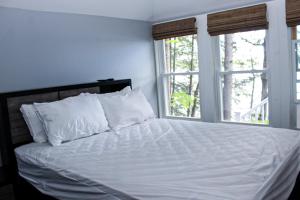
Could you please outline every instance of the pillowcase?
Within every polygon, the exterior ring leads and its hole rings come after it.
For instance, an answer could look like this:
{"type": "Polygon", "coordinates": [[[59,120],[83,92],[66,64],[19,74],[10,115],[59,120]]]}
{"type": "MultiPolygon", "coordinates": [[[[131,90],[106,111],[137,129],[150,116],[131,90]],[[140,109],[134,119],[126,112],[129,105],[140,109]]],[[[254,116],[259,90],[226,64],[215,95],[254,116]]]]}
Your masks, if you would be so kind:
{"type": "Polygon", "coordinates": [[[43,126],[42,122],[39,118],[38,114],[35,108],[32,104],[28,105],[22,105],[20,109],[20,110],[27,125],[34,142],[38,143],[42,143],[47,142],[47,136],[43,126]]]}
{"type": "Polygon", "coordinates": [[[115,130],[135,124],[140,123],[147,120],[155,117],[154,113],[151,106],[144,95],[140,89],[137,89],[125,95],[109,96],[101,96],[101,102],[103,107],[110,127],[115,130]]]}
{"type": "Polygon", "coordinates": [[[54,146],[58,146],[63,142],[70,141],[95,134],[103,132],[109,129],[107,121],[102,107],[96,96],[90,95],[82,96],[70,97],[63,100],[49,103],[35,103],[34,105],[38,112],[39,116],[42,121],[48,137],[48,141],[54,146]]]}

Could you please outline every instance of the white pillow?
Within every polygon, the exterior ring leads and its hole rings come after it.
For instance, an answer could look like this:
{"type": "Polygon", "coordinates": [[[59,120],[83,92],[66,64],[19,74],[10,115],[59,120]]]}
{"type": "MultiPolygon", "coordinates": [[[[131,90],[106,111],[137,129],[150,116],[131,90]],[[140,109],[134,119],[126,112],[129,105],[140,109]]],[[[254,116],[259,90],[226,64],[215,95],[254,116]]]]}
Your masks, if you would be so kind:
{"type": "Polygon", "coordinates": [[[49,103],[35,103],[34,105],[38,112],[40,117],[43,122],[49,142],[54,146],[60,145],[62,142],[71,141],[80,138],[89,136],[94,134],[103,132],[109,129],[107,121],[102,107],[96,96],[90,95],[82,96],[70,97],[63,100],[49,103]]]}
{"type": "Polygon", "coordinates": [[[28,105],[22,105],[20,109],[20,110],[27,125],[34,142],[38,143],[42,143],[47,142],[47,136],[44,129],[42,122],[39,118],[38,114],[35,108],[32,104],[28,105]]]}
{"type": "Polygon", "coordinates": [[[151,106],[144,95],[140,89],[137,89],[123,96],[119,95],[115,96],[101,96],[101,102],[103,107],[110,127],[115,130],[135,124],[140,123],[144,121],[155,117],[154,113],[151,106]]]}

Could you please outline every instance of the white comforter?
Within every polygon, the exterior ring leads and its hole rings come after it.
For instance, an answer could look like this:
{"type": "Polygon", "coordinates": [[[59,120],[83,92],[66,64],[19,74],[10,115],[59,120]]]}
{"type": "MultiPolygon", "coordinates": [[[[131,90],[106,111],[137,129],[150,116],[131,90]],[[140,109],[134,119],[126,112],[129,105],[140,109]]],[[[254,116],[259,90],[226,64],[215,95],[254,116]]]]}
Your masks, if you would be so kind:
{"type": "Polygon", "coordinates": [[[57,147],[53,147],[46,144],[29,144],[16,149],[20,174],[41,191],[52,195],[60,199],[128,199],[133,198],[145,200],[232,200],[286,199],[291,191],[300,168],[300,132],[288,130],[248,126],[203,123],[173,120],[155,119],[145,123],[122,129],[118,132],[109,132],[63,144],[57,147]],[[44,173],[34,173],[26,168],[24,163],[44,169],[56,174],[53,179],[41,176],[44,173]],[[68,183],[76,183],[74,188],[62,184],[62,178],[72,180],[68,183]]]}

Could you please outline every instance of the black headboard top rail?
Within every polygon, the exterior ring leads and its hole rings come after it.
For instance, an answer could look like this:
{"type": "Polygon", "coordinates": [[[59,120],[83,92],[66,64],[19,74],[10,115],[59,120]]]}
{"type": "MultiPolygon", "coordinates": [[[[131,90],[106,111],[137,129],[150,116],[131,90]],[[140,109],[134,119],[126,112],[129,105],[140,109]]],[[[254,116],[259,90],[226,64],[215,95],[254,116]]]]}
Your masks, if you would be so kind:
{"type": "Polygon", "coordinates": [[[32,139],[29,133],[29,131],[21,114],[20,110],[21,104],[28,104],[36,102],[49,102],[58,100],[77,95],[83,92],[98,93],[105,93],[118,91],[128,86],[132,87],[131,83],[131,79],[117,80],[110,79],[106,80],[100,80],[96,82],[72,85],[53,87],[21,91],[2,93],[0,95],[0,139],[2,163],[6,168],[12,169],[11,175],[15,176],[17,168],[16,167],[16,161],[14,151],[16,147],[32,142],[32,139]]]}

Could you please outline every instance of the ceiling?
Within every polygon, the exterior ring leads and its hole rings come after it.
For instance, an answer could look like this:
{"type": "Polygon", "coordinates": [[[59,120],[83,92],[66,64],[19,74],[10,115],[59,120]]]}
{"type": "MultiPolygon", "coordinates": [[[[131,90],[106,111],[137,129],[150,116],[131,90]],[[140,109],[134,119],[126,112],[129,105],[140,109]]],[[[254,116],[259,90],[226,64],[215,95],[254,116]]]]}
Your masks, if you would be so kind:
{"type": "Polygon", "coordinates": [[[0,0],[0,6],[32,10],[55,12],[70,13],[94,15],[130,19],[148,21],[154,22],[189,16],[219,10],[256,3],[263,2],[263,0],[0,0]]]}

